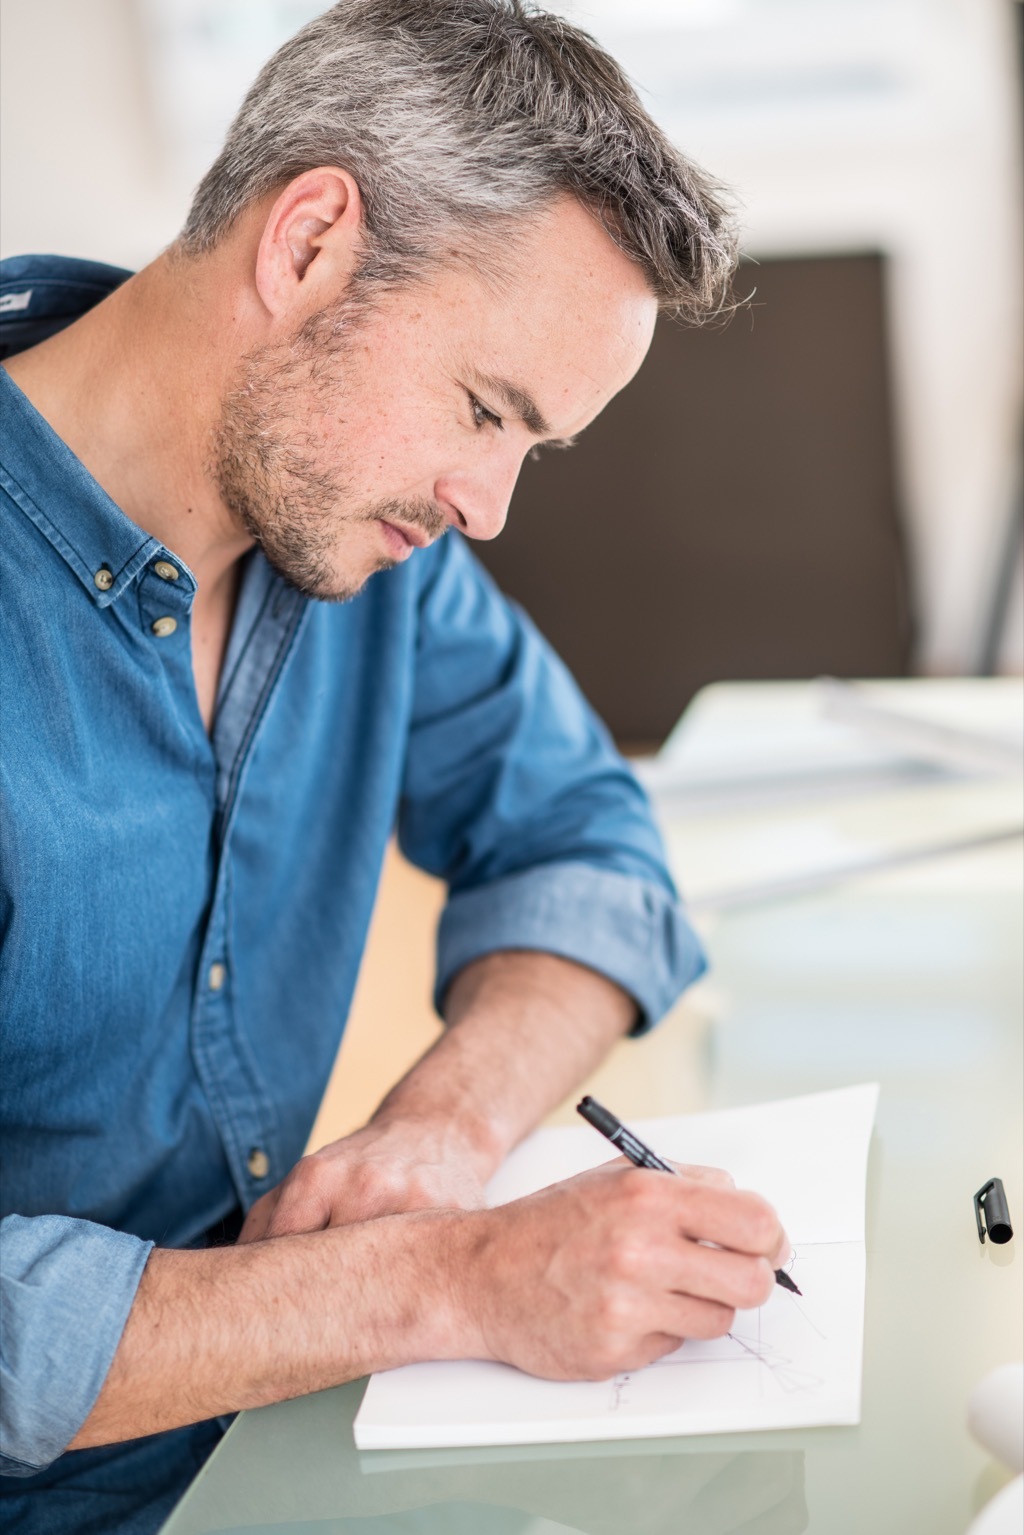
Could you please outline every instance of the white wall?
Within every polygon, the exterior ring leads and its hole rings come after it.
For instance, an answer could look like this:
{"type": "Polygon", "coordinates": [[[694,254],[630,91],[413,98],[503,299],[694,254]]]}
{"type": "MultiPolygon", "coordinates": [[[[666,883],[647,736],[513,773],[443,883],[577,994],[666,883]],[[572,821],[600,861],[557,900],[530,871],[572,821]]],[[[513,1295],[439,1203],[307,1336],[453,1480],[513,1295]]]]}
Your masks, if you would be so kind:
{"type": "Polygon", "coordinates": [[[159,129],[153,113],[138,13],[133,0],[0,0],[0,254],[48,251],[81,255],[133,266],[146,261],[175,235],[182,216],[182,198],[167,174],[159,129]]]}
{"type": "MultiPolygon", "coordinates": [[[[609,43],[649,92],[650,105],[677,139],[735,187],[745,208],[748,250],[756,255],[881,248],[892,257],[891,315],[900,461],[921,627],[918,663],[927,670],[963,670],[974,657],[1014,474],[1022,410],[1019,125],[1008,0],[748,0],[564,0],[563,6],[609,43]]],[[[0,254],[37,250],[68,252],[138,266],[176,234],[194,181],[217,148],[219,130],[273,37],[316,8],[314,0],[0,0],[0,254]]],[[[1024,666],[1020,582],[1004,660],[1017,670],[1024,666]]]]}

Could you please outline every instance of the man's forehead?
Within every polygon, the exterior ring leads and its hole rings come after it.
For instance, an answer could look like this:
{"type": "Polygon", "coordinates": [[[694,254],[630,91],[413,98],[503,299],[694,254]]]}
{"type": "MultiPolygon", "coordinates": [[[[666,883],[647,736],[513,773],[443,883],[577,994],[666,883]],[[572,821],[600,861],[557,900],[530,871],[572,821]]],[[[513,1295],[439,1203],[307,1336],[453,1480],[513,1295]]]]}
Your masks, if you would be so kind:
{"type": "Polygon", "coordinates": [[[520,310],[516,335],[508,347],[477,354],[470,370],[492,408],[498,403],[506,413],[522,421],[535,437],[549,439],[576,434],[633,378],[649,348],[656,311],[654,299],[640,307],[628,302],[620,306],[607,300],[591,313],[584,306],[548,317],[542,312],[532,327],[528,311],[520,310]]]}
{"type": "Polygon", "coordinates": [[[465,379],[489,407],[523,422],[534,437],[549,439],[577,432],[633,377],[650,346],[658,303],[642,283],[589,282],[583,274],[555,294],[539,279],[488,305],[480,324],[459,338],[465,379]]]}

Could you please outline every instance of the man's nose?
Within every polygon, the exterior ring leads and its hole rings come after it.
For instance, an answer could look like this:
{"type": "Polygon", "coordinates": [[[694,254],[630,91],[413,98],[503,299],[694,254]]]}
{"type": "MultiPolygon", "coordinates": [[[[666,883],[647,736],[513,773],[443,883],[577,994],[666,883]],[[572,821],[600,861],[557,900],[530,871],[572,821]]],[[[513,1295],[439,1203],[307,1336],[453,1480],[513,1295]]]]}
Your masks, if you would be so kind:
{"type": "Polygon", "coordinates": [[[435,488],[435,496],[440,505],[450,508],[452,512],[451,523],[471,538],[484,541],[495,538],[504,527],[512,495],[518,476],[521,460],[517,457],[514,462],[491,463],[486,469],[471,473],[456,473],[439,480],[435,488]]]}

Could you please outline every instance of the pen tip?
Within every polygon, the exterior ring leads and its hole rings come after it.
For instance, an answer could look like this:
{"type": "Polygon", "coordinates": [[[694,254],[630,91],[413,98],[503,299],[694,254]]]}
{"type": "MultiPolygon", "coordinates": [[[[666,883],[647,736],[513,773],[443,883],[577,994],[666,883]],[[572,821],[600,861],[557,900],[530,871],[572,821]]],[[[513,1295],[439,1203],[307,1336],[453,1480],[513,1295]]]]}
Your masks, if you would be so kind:
{"type": "Polygon", "coordinates": [[[778,1284],[792,1293],[802,1296],[802,1292],[796,1284],[784,1270],[777,1270],[775,1278],[778,1284]]]}

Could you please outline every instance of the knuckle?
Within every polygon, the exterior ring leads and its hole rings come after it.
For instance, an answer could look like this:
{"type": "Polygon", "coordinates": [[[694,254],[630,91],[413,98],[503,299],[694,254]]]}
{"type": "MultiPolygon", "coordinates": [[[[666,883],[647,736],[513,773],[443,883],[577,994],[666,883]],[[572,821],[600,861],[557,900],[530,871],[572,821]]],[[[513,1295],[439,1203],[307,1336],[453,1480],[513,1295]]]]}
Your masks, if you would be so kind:
{"type": "Polygon", "coordinates": [[[645,1260],[644,1247],[632,1237],[620,1237],[610,1251],[606,1264],[606,1271],[614,1278],[629,1281],[642,1271],[645,1260]]]}
{"type": "Polygon", "coordinates": [[[778,1217],[772,1207],[758,1195],[744,1191],[742,1209],[744,1226],[751,1248],[766,1253],[775,1250],[779,1242],[781,1229],[778,1217]]]}
{"type": "Polygon", "coordinates": [[[410,1203],[421,1203],[428,1204],[433,1202],[434,1188],[430,1177],[424,1171],[416,1169],[403,1179],[392,1178],[387,1181],[395,1193],[401,1191],[410,1203]]]}
{"type": "Polygon", "coordinates": [[[315,1155],[302,1158],[293,1168],[286,1181],[286,1189],[304,1195],[320,1186],[326,1175],[324,1166],[315,1155]]]}
{"type": "Polygon", "coordinates": [[[432,1210],[438,1201],[438,1191],[426,1177],[410,1177],[402,1188],[397,1187],[390,1191],[392,1199],[400,1199],[405,1210],[432,1210]]]}
{"type": "Polygon", "coordinates": [[[725,1170],[717,1167],[701,1165],[681,1165],[679,1171],[693,1182],[705,1184],[718,1188],[735,1188],[733,1177],[725,1170]]]}
{"type": "Polygon", "coordinates": [[[617,1287],[606,1289],[598,1303],[596,1320],[599,1329],[598,1335],[602,1341],[598,1348],[611,1349],[628,1329],[630,1317],[630,1307],[626,1298],[617,1287]]]}
{"type": "Polygon", "coordinates": [[[629,1210],[634,1213],[639,1214],[650,1211],[652,1204],[657,1202],[659,1193],[656,1179],[652,1178],[650,1172],[639,1169],[630,1168],[624,1171],[621,1177],[622,1196],[629,1210]]]}
{"type": "Polygon", "coordinates": [[[751,1309],[764,1304],[770,1297],[774,1283],[774,1275],[767,1260],[760,1257],[745,1267],[739,1289],[739,1303],[745,1309],[751,1309]]]}
{"type": "Polygon", "coordinates": [[[757,1214],[756,1222],[755,1239],[759,1248],[766,1252],[774,1252],[779,1244],[781,1230],[778,1218],[774,1210],[769,1206],[763,1204],[757,1214]]]}
{"type": "Polygon", "coordinates": [[[363,1163],[353,1168],[349,1176],[348,1183],[353,1195],[357,1201],[368,1204],[380,1201],[389,1202],[401,1191],[403,1185],[396,1175],[394,1169],[386,1165],[363,1163]]]}

